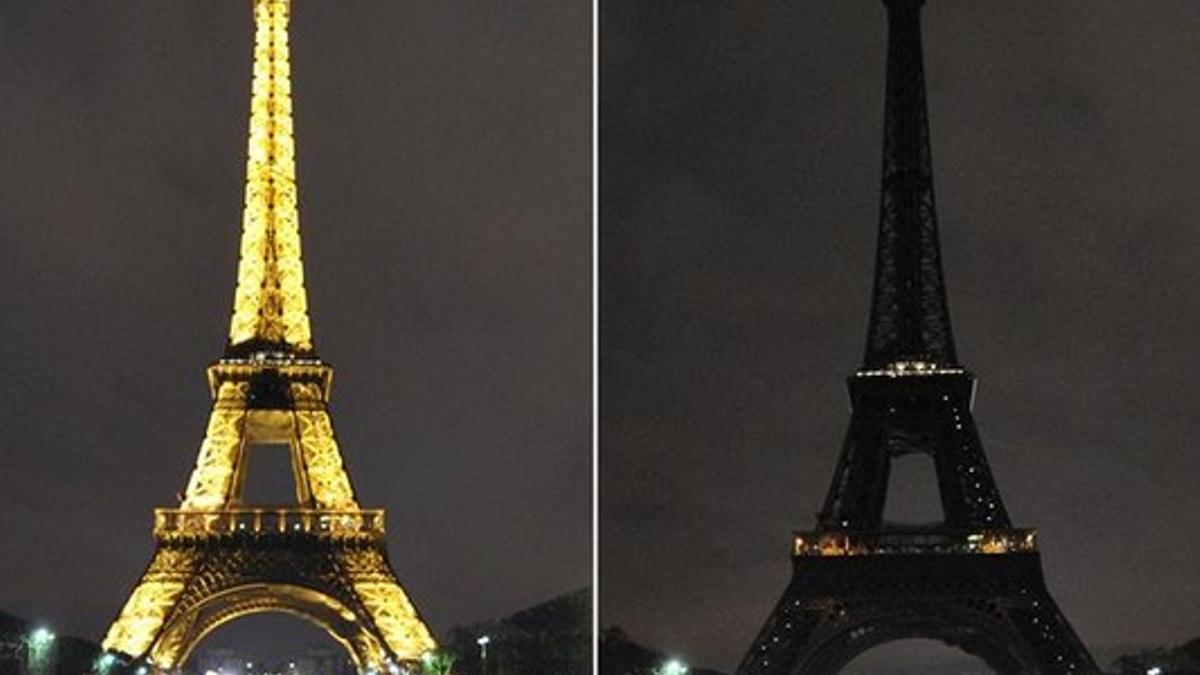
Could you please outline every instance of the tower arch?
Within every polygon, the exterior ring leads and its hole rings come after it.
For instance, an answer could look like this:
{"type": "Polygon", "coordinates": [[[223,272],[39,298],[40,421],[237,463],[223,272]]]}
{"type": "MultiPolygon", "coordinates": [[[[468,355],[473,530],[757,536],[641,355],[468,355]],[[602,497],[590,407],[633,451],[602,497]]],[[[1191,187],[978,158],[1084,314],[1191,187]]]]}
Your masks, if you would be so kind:
{"type": "Polygon", "coordinates": [[[823,673],[831,675],[841,672],[857,658],[881,646],[906,640],[927,640],[937,642],[980,660],[996,675],[1027,675],[1037,670],[1036,657],[1017,639],[1013,639],[1003,621],[983,610],[966,608],[948,612],[946,607],[939,605],[910,604],[878,609],[823,640],[821,647],[802,663],[797,663],[792,675],[823,673]]]}
{"type": "Polygon", "coordinates": [[[358,670],[382,666],[386,649],[363,622],[357,621],[355,612],[334,597],[318,590],[289,584],[256,583],[240,586],[213,595],[167,622],[155,647],[150,650],[150,661],[165,669],[184,667],[197,647],[211,634],[220,628],[245,617],[267,613],[287,614],[307,622],[321,630],[343,648],[358,670]]]}

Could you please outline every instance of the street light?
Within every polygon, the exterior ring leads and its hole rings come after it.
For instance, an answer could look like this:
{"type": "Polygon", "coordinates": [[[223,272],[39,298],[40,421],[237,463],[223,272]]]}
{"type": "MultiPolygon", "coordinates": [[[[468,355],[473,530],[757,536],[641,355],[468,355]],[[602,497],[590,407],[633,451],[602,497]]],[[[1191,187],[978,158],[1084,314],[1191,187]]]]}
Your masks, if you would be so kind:
{"type": "Polygon", "coordinates": [[[480,647],[481,653],[481,675],[486,675],[487,671],[487,647],[491,640],[490,636],[485,635],[478,638],[476,641],[480,647]]]}
{"type": "Polygon", "coordinates": [[[685,675],[688,671],[688,667],[683,663],[677,659],[672,659],[663,664],[659,671],[659,675],[685,675]]]}
{"type": "Polygon", "coordinates": [[[52,660],[52,648],[55,637],[54,633],[44,627],[38,627],[27,634],[19,648],[23,647],[25,655],[25,666],[31,673],[38,673],[48,671],[52,660]]]}
{"type": "Polygon", "coordinates": [[[31,645],[36,648],[42,647],[54,641],[56,635],[45,627],[39,627],[32,632],[29,637],[31,645]]]}

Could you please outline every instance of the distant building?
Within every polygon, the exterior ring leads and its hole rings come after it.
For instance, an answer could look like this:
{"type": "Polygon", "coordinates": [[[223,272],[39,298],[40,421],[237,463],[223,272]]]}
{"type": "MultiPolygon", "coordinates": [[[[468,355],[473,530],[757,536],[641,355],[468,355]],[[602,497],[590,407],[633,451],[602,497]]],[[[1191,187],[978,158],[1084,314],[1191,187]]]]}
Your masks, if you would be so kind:
{"type": "Polygon", "coordinates": [[[296,661],[297,671],[296,675],[355,675],[355,670],[352,664],[347,658],[345,651],[339,647],[325,646],[314,646],[309,648],[296,661]]]}
{"type": "Polygon", "coordinates": [[[246,664],[250,662],[247,658],[231,649],[216,648],[198,650],[185,666],[184,671],[187,675],[206,675],[210,673],[217,673],[221,675],[243,675],[247,672],[246,664]]]}
{"type": "Polygon", "coordinates": [[[330,645],[314,645],[285,661],[274,661],[258,662],[252,657],[228,648],[199,649],[184,667],[184,675],[356,675],[355,669],[342,647],[330,645]]]}

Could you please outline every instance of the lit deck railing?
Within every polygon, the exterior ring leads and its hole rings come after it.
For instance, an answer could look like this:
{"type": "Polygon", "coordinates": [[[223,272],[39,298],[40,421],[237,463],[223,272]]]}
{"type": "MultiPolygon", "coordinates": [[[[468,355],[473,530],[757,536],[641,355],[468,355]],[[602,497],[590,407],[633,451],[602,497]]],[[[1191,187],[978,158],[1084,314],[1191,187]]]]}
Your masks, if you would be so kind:
{"type": "Polygon", "coordinates": [[[338,511],[295,508],[244,508],[213,510],[192,510],[155,508],[154,532],[156,536],[175,536],[229,534],[273,534],[306,533],[337,537],[380,536],[384,535],[384,511],[380,509],[338,511]]]}
{"type": "Polygon", "coordinates": [[[927,554],[993,554],[1033,552],[1037,550],[1035,529],[1010,529],[1006,530],[971,532],[893,532],[886,533],[842,532],[796,532],[793,541],[793,557],[804,557],[927,554]]]}
{"type": "Polygon", "coordinates": [[[875,370],[861,370],[856,373],[856,377],[878,377],[882,376],[891,377],[945,375],[954,375],[966,373],[965,369],[958,366],[947,366],[934,363],[918,361],[896,361],[883,368],[875,370]]]}

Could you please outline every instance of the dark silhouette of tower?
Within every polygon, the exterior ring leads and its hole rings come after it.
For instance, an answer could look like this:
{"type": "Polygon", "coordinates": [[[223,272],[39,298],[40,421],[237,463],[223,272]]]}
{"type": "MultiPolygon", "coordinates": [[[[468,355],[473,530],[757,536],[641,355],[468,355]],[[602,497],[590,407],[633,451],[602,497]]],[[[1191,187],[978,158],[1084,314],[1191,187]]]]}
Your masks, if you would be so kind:
{"type": "Polygon", "coordinates": [[[815,531],[796,533],[793,544],[793,579],[738,670],[739,675],[828,675],[838,671],[857,655],[881,643],[907,638],[937,639],[977,656],[1003,675],[1098,673],[1096,665],[1045,588],[1034,530],[1013,528],[986,461],[971,414],[975,377],[958,364],[940,260],[921,49],[920,10],[924,0],[885,0],[889,24],[888,64],[881,203],[873,299],[863,365],[848,381],[853,414],[834,478],[815,531]],[[924,454],[933,460],[943,513],[940,523],[904,526],[883,519],[892,460],[908,454],[924,454]]]}

